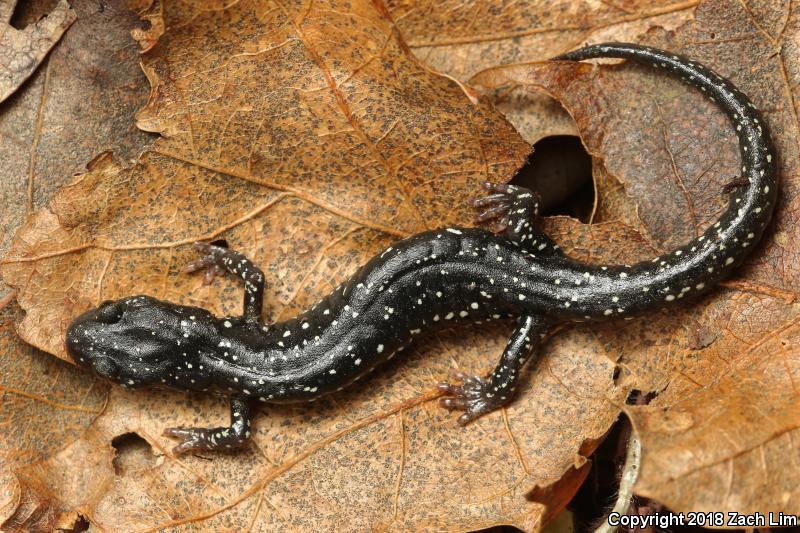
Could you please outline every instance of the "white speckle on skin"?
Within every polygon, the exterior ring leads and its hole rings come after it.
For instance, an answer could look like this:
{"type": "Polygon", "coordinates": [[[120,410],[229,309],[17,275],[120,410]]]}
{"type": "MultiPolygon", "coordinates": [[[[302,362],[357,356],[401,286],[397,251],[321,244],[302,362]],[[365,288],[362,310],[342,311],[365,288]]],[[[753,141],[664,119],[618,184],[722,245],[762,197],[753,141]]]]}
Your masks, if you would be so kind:
{"type": "Polygon", "coordinates": [[[665,298],[666,301],[671,301],[675,300],[675,296],[671,294],[668,294],[665,298]]]}
{"type": "Polygon", "coordinates": [[[379,343],[376,349],[377,353],[381,354],[384,350],[384,345],[379,343]]]}
{"type": "Polygon", "coordinates": [[[462,232],[456,229],[451,228],[447,228],[446,232],[447,231],[454,234],[459,235],[463,234],[462,233],[462,232]]]}
{"type": "Polygon", "coordinates": [[[230,328],[232,327],[232,323],[228,320],[225,320],[223,324],[225,328],[230,328]]]}

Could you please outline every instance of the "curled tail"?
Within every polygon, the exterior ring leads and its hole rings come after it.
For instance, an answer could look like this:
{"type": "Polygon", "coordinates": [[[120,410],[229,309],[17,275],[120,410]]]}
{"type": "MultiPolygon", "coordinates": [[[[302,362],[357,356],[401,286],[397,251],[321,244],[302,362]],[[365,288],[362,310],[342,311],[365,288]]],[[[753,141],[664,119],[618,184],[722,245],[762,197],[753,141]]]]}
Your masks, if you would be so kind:
{"type": "MultiPolygon", "coordinates": [[[[573,61],[595,58],[625,58],[662,69],[697,87],[723,111],[735,128],[738,137],[741,160],[741,187],[736,188],[726,209],[717,222],[702,235],[684,246],[653,260],[656,265],[648,265],[649,261],[634,267],[632,274],[642,271],[650,277],[657,270],[656,278],[641,279],[643,285],[647,280],[661,287],[654,296],[651,292],[652,303],[676,300],[675,287],[683,287],[686,294],[704,290],[726,275],[742,261],[760,238],[773,212],[777,195],[776,159],[772,142],[765,122],[751,101],[729,81],[708,68],[688,58],[655,48],[626,43],[604,43],[586,47],[557,56],[552,60],[573,61]]],[[[642,309],[650,306],[642,302],[642,309]]]]}

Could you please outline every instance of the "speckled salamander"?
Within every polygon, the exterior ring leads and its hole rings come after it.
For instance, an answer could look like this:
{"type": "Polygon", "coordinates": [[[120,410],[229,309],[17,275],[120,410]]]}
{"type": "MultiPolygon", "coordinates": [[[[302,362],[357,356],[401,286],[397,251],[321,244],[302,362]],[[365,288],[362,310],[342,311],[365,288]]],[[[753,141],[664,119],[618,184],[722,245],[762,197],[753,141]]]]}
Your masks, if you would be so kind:
{"type": "Polygon", "coordinates": [[[397,242],[364,265],[347,281],[304,313],[284,322],[266,325],[261,322],[264,274],[243,255],[224,247],[198,243],[203,258],[187,266],[187,271],[225,272],[244,279],[244,315],[218,318],[202,308],[177,305],[143,295],[108,301],[74,319],[67,331],[67,351],[76,362],[115,382],[129,387],[160,386],[193,391],[217,391],[231,396],[231,424],[223,428],[170,428],[165,433],[180,440],[174,451],[227,449],[242,446],[250,436],[250,401],[275,402],[308,401],[344,387],[371,371],[425,332],[460,322],[514,318],[517,326],[490,377],[457,375],[457,384],[439,383],[444,408],[464,411],[458,422],[466,423],[511,401],[522,371],[549,326],[561,321],[628,317],[642,311],[672,305],[683,298],[702,294],[739,265],[761,236],[777,201],[775,157],[766,125],[748,98],[722,77],[696,62],[661,50],[632,44],[608,43],[584,48],[554,58],[561,61],[606,57],[627,58],[665,69],[699,88],[723,110],[735,127],[740,145],[743,186],[737,187],[723,216],[697,239],[667,254],[633,265],[592,265],[570,259],[532,223],[538,207],[536,194],[516,186],[488,184],[489,194],[474,203],[481,211],[476,220],[495,220],[501,229],[495,232],[472,228],[449,228],[421,233],[397,242]]]}

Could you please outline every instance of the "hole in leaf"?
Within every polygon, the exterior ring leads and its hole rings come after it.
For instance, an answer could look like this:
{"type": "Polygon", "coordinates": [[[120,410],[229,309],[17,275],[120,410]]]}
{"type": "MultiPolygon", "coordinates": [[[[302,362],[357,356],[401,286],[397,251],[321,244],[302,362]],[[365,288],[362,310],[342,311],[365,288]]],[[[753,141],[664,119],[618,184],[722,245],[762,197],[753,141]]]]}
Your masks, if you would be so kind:
{"type": "Polygon", "coordinates": [[[58,0],[48,0],[37,2],[19,2],[14,9],[9,23],[14,28],[18,30],[23,30],[30,25],[35,23],[48,15],[52,10],[58,4],[58,0]]]}
{"type": "Polygon", "coordinates": [[[71,528],[67,529],[60,529],[57,530],[66,533],[82,533],[89,530],[90,526],[90,522],[84,515],[78,514],[71,528]]]}
{"type": "Polygon", "coordinates": [[[572,512],[574,531],[592,531],[601,524],[603,518],[608,509],[609,502],[613,502],[618,486],[617,477],[620,455],[625,456],[619,445],[626,437],[626,418],[622,415],[611,428],[603,441],[591,456],[592,465],[588,476],[566,508],[572,512]]]}
{"type": "Polygon", "coordinates": [[[567,215],[578,219],[585,223],[589,220],[595,200],[592,176],[592,159],[577,136],[552,136],[541,139],[534,146],[534,152],[527,162],[512,180],[512,184],[522,186],[538,192],[541,197],[541,206],[540,213],[544,215],[567,215]]]}
{"type": "Polygon", "coordinates": [[[631,405],[647,405],[656,397],[658,393],[654,391],[652,391],[645,393],[637,389],[633,389],[629,394],[626,400],[626,404],[631,405]]]}
{"type": "Polygon", "coordinates": [[[135,432],[121,434],[112,440],[112,445],[116,450],[116,454],[112,462],[116,476],[123,477],[137,471],[151,468],[155,463],[155,457],[150,444],[135,432]]]}

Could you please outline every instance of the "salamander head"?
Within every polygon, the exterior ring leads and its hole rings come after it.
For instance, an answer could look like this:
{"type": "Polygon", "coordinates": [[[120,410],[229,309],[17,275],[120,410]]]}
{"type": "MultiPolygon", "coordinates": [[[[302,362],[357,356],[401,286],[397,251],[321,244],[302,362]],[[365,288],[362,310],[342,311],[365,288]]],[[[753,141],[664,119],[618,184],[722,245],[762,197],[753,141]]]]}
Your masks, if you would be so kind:
{"type": "Polygon", "coordinates": [[[92,369],[96,374],[127,387],[163,386],[188,390],[202,390],[208,386],[208,372],[202,370],[203,351],[218,335],[215,317],[203,309],[176,305],[145,296],[135,296],[112,301],[107,301],[77,317],[67,329],[66,346],[69,354],[79,365],[92,369]]]}

